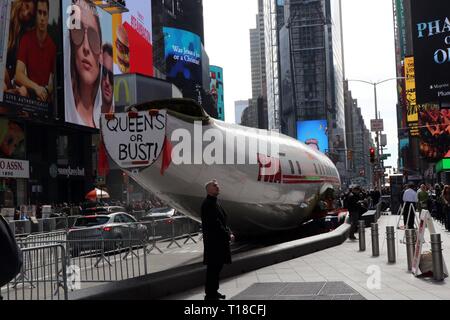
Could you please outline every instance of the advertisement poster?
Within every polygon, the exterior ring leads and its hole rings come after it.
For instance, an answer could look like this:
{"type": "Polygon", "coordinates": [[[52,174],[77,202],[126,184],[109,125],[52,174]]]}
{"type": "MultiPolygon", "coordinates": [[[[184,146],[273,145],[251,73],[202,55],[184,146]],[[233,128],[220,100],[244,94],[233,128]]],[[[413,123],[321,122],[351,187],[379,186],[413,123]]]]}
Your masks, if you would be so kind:
{"type": "Polygon", "coordinates": [[[218,119],[224,121],[225,116],[224,113],[224,97],[223,74],[223,69],[219,67],[215,66],[210,66],[210,80],[211,78],[210,87],[210,91],[213,96],[217,106],[218,119]]]}
{"type": "Polygon", "coordinates": [[[25,144],[25,131],[23,125],[9,120],[5,118],[0,118],[0,158],[15,159],[26,159],[25,144]]]}
{"type": "Polygon", "coordinates": [[[310,121],[297,121],[297,136],[298,140],[306,144],[312,148],[319,151],[323,153],[327,152],[329,148],[328,135],[327,120],[314,120],[310,121]]]}
{"type": "MultiPolygon", "coordinates": [[[[4,85],[5,74],[6,60],[7,44],[6,37],[0,37],[0,103],[3,99],[3,92],[5,84],[4,85]]],[[[4,35],[7,34],[8,26],[9,26],[10,6],[11,2],[8,0],[0,0],[0,34],[4,35]]]]}
{"type": "Polygon", "coordinates": [[[444,109],[440,110],[438,106],[434,105],[424,105],[421,109],[419,118],[420,136],[420,152],[422,157],[431,160],[439,160],[445,157],[450,151],[450,109],[444,109]]]}
{"type": "Polygon", "coordinates": [[[417,104],[450,102],[450,18],[449,14],[450,10],[450,1],[445,1],[411,0],[413,40],[415,64],[416,83],[417,104]]]}
{"type": "Polygon", "coordinates": [[[92,128],[99,128],[100,118],[101,113],[108,113],[113,111],[114,89],[112,30],[112,15],[94,5],[91,0],[63,0],[64,10],[64,68],[65,96],[65,122],[92,128]]]}
{"type": "Polygon", "coordinates": [[[415,70],[414,57],[407,57],[404,59],[405,75],[405,88],[406,92],[407,112],[407,121],[410,128],[410,136],[418,136],[419,134],[417,126],[418,124],[418,116],[419,116],[417,103],[416,98],[415,70]]]}
{"type": "Polygon", "coordinates": [[[113,15],[114,73],[115,75],[131,73],[137,73],[148,76],[153,76],[152,16],[152,4],[151,0],[127,0],[126,5],[129,12],[113,15]]]}
{"type": "Polygon", "coordinates": [[[193,83],[202,84],[201,51],[201,41],[199,36],[191,32],[179,29],[163,27],[165,47],[165,55],[167,78],[173,80],[175,84],[182,88],[189,87],[193,83]]]}
{"type": "Polygon", "coordinates": [[[56,86],[55,79],[57,60],[57,45],[59,41],[61,25],[60,16],[60,2],[40,0],[32,1],[15,0],[11,2],[9,23],[4,33],[7,40],[6,49],[2,54],[3,60],[6,54],[6,66],[1,84],[3,88],[3,101],[7,107],[2,113],[26,114],[41,117],[48,117],[52,115],[56,104],[56,86]]]}

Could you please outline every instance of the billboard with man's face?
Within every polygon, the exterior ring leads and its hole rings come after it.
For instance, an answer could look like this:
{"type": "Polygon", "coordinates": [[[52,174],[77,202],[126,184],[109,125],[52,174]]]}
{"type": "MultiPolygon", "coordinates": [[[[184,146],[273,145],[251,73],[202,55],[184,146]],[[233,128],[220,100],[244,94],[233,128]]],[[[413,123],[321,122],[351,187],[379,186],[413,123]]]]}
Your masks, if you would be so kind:
{"type": "Polygon", "coordinates": [[[2,10],[0,18],[0,26],[2,38],[0,42],[0,71],[2,75],[0,84],[3,103],[1,113],[13,114],[47,118],[53,116],[56,104],[56,76],[57,55],[61,26],[60,1],[36,0],[13,0],[7,7],[2,0],[0,7],[9,9],[9,16],[2,10]]]}
{"type": "Polygon", "coordinates": [[[302,142],[306,144],[312,148],[319,151],[323,153],[327,152],[329,148],[328,135],[327,120],[312,120],[308,121],[297,121],[297,139],[302,142]]]}
{"type": "Polygon", "coordinates": [[[115,74],[139,73],[148,76],[153,76],[152,14],[152,0],[129,0],[125,3],[129,11],[121,14],[113,14],[113,21],[114,73],[115,74]]]}
{"type": "Polygon", "coordinates": [[[450,18],[449,14],[450,10],[450,1],[445,1],[411,0],[412,16],[412,24],[416,79],[417,104],[445,102],[450,102],[450,18]]]}
{"type": "Polygon", "coordinates": [[[91,0],[63,0],[64,13],[64,66],[65,100],[65,122],[92,128],[99,128],[100,114],[114,111],[114,89],[112,29],[112,15],[99,8],[91,0]]]}

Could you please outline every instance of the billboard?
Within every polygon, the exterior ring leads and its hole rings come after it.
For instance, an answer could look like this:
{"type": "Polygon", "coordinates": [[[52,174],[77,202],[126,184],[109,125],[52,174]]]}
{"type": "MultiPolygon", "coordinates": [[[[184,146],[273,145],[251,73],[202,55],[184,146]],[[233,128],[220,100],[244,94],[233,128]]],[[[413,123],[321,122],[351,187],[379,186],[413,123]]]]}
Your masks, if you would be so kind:
{"type": "Polygon", "coordinates": [[[3,0],[0,4],[2,10],[0,17],[0,31],[2,35],[0,42],[0,72],[2,73],[0,85],[4,106],[1,113],[27,115],[47,118],[54,114],[56,103],[56,83],[57,47],[59,42],[61,25],[60,12],[60,1],[54,1],[38,0],[34,1],[14,0],[10,3],[9,18],[4,10],[8,7],[3,0]]]}
{"type": "Polygon", "coordinates": [[[0,118],[0,158],[17,159],[26,159],[25,144],[25,131],[23,125],[9,120],[5,118],[0,118]]]}
{"type": "Polygon", "coordinates": [[[450,11],[450,1],[437,1],[415,0],[411,2],[413,33],[413,40],[416,75],[417,104],[444,102],[450,102],[450,19],[448,14],[450,11]]]}
{"type": "Polygon", "coordinates": [[[199,36],[188,31],[174,28],[165,27],[163,28],[165,48],[165,58],[167,78],[180,88],[185,94],[185,91],[193,91],[197,85],[202,83],[201,46],[201,41],[199,36]]]}
{"type": "Polygon", "coordinates": [[[310,121],[297,121],[297,139],[302,142],[310,146],[310,147],[323,153],[327,152],[329,148],[328,135],[327,120],[312,120],[310,121]]]}
{"type": "Polygon", "coordinates": [[[114,74],[118,75],[130,73],[137,73],[149,76],[153,76],[153,60],[152,17],[152,4],[151,0],[129,0],[125,3],[129,12],[113,15],[113,31],[114,65],[114,74]]]}
{"type": "Polygon", "coordinates": [[[419,120],[420,134],[420,152],[422,157],[431,160],[439,160],[445,157],[450,151],[450,109],[444,109],[440,110],[438,106],[429,104],[431,105],[425,105],[421,108],[419,120]]]}
{"type": "Polygon", "coordinates": [[[410,136],[418,136],[419,132],[417,127],[418,123],[418,115],[419,117],[416,95],[415,70],[415,66],[414,57],[405,57],[404,61],[405,75],[405,88],[407,112],[407,122],[410,129],[410,136]]]}
{"type": "Polygon", "coordinates": [[[63,0],[63,6],[68,9],[63,10],[65,23],[63,24],[64,60],[65,108],[65,122],[92,128],[99,128],[101,112],[109,112],[114,109],[113,105],[114,95],[112,60],[113,53],[112,38],[112,15],[94,5],[91,0],[63,0]]]}
{"type": "Polygon", "coordinates": [[[216,102],[217,107],[218,119],[224,121],[225,117],[224,112],[224,97],[223,74],[223,68],[215,66],[210,66],[210,91],[216,102]]]}
{"type": "Polygon", "coordinates": [[[162,2],[164,11],[162,25],[169,27],[185,30],[195,34],[199,35],[202,43],[204,39],[203,10],[202,0],[163,0],[162,2]]]}

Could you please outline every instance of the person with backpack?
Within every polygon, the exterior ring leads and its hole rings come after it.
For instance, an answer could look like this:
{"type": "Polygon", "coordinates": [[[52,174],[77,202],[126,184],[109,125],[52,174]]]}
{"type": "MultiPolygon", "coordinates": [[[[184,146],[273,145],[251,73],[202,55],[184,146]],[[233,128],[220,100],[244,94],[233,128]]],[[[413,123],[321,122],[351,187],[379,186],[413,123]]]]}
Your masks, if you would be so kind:
{"type": "MultiPolygon", "coordinates": [[[[20,271],[22,267],[23,261],[21,252],[17,244],[14,236],[7,222],[4,217],[0,215],[0,288],[8,283],[15,278],[20,271]]],[[[0,296],[0,300],[2,300],[1,294],[0,296]]]]}

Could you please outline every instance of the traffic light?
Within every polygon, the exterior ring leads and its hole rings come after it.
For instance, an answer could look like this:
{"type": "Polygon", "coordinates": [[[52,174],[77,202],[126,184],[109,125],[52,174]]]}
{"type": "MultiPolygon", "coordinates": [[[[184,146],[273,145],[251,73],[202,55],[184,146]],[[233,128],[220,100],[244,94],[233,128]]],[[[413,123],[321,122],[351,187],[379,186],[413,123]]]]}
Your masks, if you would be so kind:
{"type": "Polygon", "coordinates": [[[375,147],[374,149],[373,147],[369,149],[370,153],[370,161],[373,165],[375,162],[375,147]]]}
{"type": "Polygon", "coordinates": [[[353,160],[353,151],[352,150],[348,150],[347,153],[347,159],[349,160],[353,160]]]}

